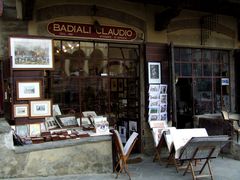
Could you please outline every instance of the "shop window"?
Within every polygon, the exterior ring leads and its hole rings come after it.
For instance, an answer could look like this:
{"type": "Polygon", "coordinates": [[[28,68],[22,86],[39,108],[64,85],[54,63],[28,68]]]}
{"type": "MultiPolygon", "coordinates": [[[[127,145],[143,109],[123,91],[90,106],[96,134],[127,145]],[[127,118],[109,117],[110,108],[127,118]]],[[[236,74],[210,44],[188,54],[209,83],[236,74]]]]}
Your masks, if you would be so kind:
{"type": "Polygon", "coordinates": [[[229,78],[229,52],[224,50],[216,50],[193,48],[186,48],[174,47],[175,69],[175,73],[179,80],[184,79],[182,78],[192,79],[192,87],[193,100],[192,104],[193,114],[211,113],[216,112],[220,112],[222,108],[230,110],[230,85],[221,85],[221,77],[229,78]]]}
{"type": "Polygon", "coordinates": [[[139,49],[138,45],[91,42],[78,41],[54,40],[54,55],[56,68],[52,71],[49,71],[47,76],[49,84],[49,87],[47,92],[49,97],[53,99],[53,103],[58,104],[63,111],[63,113],[68,113],[69,111],[79,113],[91,110],[100,115],[109,115],[117,119],[127,119],[127,117],[131,117],[136,121],[139,117],[139,94],[139,49]],[[116,86],[112,86],[111,82],[115,82],[116,86]]]}

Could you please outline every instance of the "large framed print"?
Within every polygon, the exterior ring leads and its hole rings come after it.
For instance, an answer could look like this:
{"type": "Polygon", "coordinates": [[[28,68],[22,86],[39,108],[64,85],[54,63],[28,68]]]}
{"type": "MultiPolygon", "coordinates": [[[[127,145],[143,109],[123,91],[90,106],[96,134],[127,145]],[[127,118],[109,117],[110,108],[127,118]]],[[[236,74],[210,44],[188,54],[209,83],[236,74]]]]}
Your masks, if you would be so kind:
{"type": "Polygon", "coordinates": [[[33,100],[35,101],[31,101],[29,102],[30,110],[30,118],[37,118],[48,117],[52,116],[52,101],[50,100],[33,100]]]}
{"type": "Polygon", "coordinates": [[[154,83],[152,84],[157,83],[157,84],[159,83],[160,85],[161,81],[161,70],[160,63],[158,62],[149,62],[148,65],[148,76],[149,84],[154,83]]]}
{"type": "Polygon", "coordinates": [[[42,95],[42,81],[40,80],[18,80],[16,81],[17,95],[17,100],[25,100],[40,99],[42,95]]]}
{"type": "Polygon", "coordinates": [[[18,70],[25,69],[53,69],[53,44],[51,39],[38,38],[30,37],[32,38],[16,37],[10,37],[10,48],[11,64],[13,69],[20,69],[18,70]]]}
{"type": "Polygon", "coordinates": [[[14,118],[23,117],[28,117],[29,115],[29,105],[27,104],[14,104],[13,106],[13,110],[14,118]]]}

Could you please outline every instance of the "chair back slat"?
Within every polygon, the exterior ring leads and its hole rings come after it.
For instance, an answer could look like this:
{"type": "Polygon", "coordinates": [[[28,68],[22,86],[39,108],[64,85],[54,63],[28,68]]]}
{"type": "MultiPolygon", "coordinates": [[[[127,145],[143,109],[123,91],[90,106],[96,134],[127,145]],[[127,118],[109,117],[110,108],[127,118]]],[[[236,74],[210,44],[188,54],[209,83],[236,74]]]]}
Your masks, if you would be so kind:
{"type": "Polygon", "coordinates": [[[229,120],[229,115],[227,111],[222,110],[221,113],[223,117],[224,120],[229,120]]]}
{"type": "Polygon", "coordinates": [[[131,150],[133,147],[137,139],[138,133],[134,132],[133,132],[126,143],[124,147],[124,155],[126,155],[131,152],[131,150]]]}
{"type": "Polygon", "coordinates": [[[123,154],[124,154],[124,150],[121,138],[120,139],[120,135],[118,131],[116,130],[114,130],[114,132],[116,139],[116,144],[119,149],[120,153],[123,154]]]}

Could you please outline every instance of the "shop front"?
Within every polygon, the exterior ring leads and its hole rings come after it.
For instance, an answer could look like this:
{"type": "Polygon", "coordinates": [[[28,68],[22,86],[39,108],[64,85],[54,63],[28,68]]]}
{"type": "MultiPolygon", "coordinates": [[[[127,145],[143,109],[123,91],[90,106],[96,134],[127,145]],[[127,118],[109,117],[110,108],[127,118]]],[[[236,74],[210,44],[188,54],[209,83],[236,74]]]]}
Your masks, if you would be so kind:
{"type": "MultiPolygon", "coordinates": [[[[56,134],[54,141],[47,138],[46,134],[34,142],[39,144],[27,145],[23,147],[16,147],[15,153],[29,155],[34,159],[38,152],[44,154],[50,149],[50,155],[65,149],[71,156],[83,146],[81,153],[85,153],[92,148],[91,152],[87,156],[94,152],[101,163],[97,171],[106,172],[111,169],[112,159],[111,134],[75,133],[79,129],[92,130],[91,123],[89,124],[83,114],[87,112],[107,120],[108,126],[119,130],[122,141],[126,142],[133,131],[140,133],[133,152],[151,154],[154,149],[152,133],[148,122],[156,120],[163,120],[179,128],[193,128],[193,116],[206,113],[218,113],[224,108],[229,111],[237,109],[235,101],[235,77],[233,50],[238,47],[236,37],[236,21],[232,16],[216,15],[205,12],[186,10],[176,11],[167,18],[165,10],[169,13],[164,6],[122,1],[83,2],[69,1],[53,1],[45,2],[36,0],[30,7],[30,13],[16,19],[1,20],[4,46],[0,51],[3,94],[0,92],[0,111],[2,115],[21,137],[38,137],[47,130],[56,134]],[[47,63],[41,59],[45,47],[49,50],[47,63]],[[164,89],[154,98],[156,87],[164,89]],[[108,150],[100,150],[98,155],[98,147],[108,146],[108,150]],[[74,144],[70,137],[80,137],[74,144]],[[100,169],[104,166],[103,159],[107,159],[106,169],[100,169]],[[41,42],[41,46],[34,48],[35,44],[41,42]],[[32,59],[37,59],[37,64],[33,63],[32,59]],[[49,113],[53,106],[54,113],[49,113]],[[66,140],[63,144],[60,140],[66,140]]],[[[66,175],[71,171],[62,171],[60,166],[57,171],[54,167],[52,172],[42,169],[42,175],[51,175],[58,171],[66,175]]],[[[79,169],[84,170],[81,164],[76,164],[74,174],[79,169]]],[[[93,159],[89,164],[95,168],[93,159]]],[[[55,158],[60,159],[67,154],[55,158]]],[[[2,16],[8,16],[4,11],[2,16]]],[[[18,5],[14,8],[18,12],[18,5]]]]}

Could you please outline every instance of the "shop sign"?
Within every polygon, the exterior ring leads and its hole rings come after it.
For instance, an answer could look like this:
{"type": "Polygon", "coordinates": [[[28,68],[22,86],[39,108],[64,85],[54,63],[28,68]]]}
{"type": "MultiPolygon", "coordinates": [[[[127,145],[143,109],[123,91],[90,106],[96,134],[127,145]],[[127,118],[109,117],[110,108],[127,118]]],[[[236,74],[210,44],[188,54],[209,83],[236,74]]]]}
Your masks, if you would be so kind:
{"type": "Polygon", "coordinates": [[[47,28],[50,33],[59,36],[72,36],[88,38],[101,39],[123,40],[134,40],[136,37],[136,33],[133,29],[124,27],[108,26],[102,26],[102,25],[96,28],[94,25],[90,24],[82,24],[78,23],[62,22],[57,21],[55,22],[49,23],[47,28]]]}
{"type": "Polygon", "coordinates": [[[221,78],[221,82],[222,86],[228,86],[229,84],[229,78],[221,78]]]}

